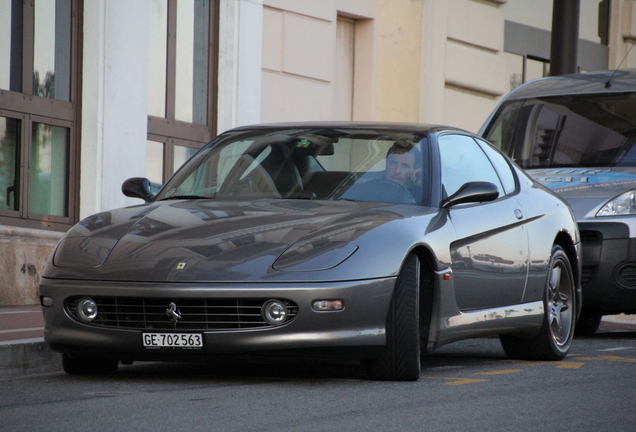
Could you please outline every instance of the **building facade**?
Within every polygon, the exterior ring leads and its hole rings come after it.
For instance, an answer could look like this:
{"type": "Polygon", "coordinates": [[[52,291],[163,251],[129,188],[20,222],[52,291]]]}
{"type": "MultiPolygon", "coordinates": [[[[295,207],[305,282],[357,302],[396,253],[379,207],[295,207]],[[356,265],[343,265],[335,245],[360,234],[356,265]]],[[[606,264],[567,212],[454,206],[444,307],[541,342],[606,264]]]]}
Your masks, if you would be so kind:
{"type": "MultiPolygon", "coordinates": [[[[121,183],[128,177],[145,176],[159,186],[189,156],[218,133],[240,124],[302,120],[370,120],[451,124],[476,132],[503,95],[520,83],[548,74],[552,0],[209,0],[0,0],[0,305],[38,304],[38,279],[44,263],[63,233],[82,218],[108,209],[141,203],[120,194],[121,183]]],[[[636,6],[633,0],[581,0],[579,66],[581,70],[636,67],[636,52],[629,51],[636,39],[636,6]]]]}

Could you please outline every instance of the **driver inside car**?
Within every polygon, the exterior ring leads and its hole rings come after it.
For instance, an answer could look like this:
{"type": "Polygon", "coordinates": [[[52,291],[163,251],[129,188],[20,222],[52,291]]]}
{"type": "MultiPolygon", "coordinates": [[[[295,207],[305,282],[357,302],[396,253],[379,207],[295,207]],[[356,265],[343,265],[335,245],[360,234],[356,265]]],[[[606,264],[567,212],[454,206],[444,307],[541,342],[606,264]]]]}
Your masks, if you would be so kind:
{"type": "Polygon", "coordinates": [[[387,153],[386,164],[385,178],[398,184],[408,189],[419,182],[422,173],[421,168],[416,168],[416,150],[414,147],[410,149],[394,144],[387,153]]]}
{"type": "Polygon", "coordinates": [[[369,172],[366,176],[371,175],[371,179],[364,180],[365,176],[361,177],[360,182],[355,184],[342,195],[341,199],[346,199],[362,201],[370,201],[387,202],[399,204],[415,204],[419,202],[422,194],[422,180],[421,157],[418,147],[408,142],[396,142],[387,150],[385,162],[385,170],[380,172],[369,172]],[[381,174],[379,178],[374,174],[381,174]]]}

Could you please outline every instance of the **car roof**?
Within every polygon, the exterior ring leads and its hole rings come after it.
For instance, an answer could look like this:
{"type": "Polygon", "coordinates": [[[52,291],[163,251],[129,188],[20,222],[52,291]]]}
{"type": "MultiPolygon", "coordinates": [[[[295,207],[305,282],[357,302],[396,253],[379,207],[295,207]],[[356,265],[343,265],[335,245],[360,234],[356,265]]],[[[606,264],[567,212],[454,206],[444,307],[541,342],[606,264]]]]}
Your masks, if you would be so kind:
{"type": "Polygon", "coordinates": [[[268,123],[240,126],[230,130],[233,131],[276,130],[281,129],[319,129],[323,128],[327,129],[371,129],[375,130],[382,129],[394,131],[401,131],[417,133],[433,133],[448,130],[471,134],[471,133],[465,130],[451,126],[413,123],[362,121],[308,121],[303,122],[268,123]]]}
{"type": "Polygon", "coordinates": [[[636,92],[636,69],[621,69],[617,70],[607,70],[542,78],[529,82],[518,87],[509,93],[505,98],[507,100],[516,100],[537,97],[583,94],[591,94],[636,92]]]}

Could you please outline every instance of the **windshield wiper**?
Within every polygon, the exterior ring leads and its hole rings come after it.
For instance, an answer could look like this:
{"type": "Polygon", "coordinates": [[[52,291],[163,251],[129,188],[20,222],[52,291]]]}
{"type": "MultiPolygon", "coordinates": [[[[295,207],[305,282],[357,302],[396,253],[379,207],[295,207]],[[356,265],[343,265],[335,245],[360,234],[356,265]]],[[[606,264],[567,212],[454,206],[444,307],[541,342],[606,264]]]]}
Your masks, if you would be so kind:
{"type": "Polygon", "coordinates": [[[314,200],[318,198],[314,192],[307,191],[297,191],[283,198],[288,199],[297,199],[314,200]]]}
{"type": "Polygon", "coordinates": [[[161,199],[159,201],[168,200],[191,199],[209,199],[214,198],[209,196],[189,195],[177,195],[175,196],[166,197],[161,199]]]}

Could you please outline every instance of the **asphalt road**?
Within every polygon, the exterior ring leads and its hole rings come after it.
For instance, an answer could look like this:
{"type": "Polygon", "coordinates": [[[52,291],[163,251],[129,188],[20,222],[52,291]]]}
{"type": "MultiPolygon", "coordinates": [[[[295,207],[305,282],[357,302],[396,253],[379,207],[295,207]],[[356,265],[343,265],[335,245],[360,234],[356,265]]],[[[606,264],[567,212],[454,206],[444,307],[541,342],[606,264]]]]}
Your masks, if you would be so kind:
{"type": "Polygon", "coordinates": [[[636,411],[633,407],[636,394],[636,332],[632,326],[625,330],[619,327],[606,329],[592,337],[576,339],[569,356],[562,362],[528,362],[508,360],[496,339],[477,339],[449,345],[428,358],[420,381],[404,383],[368,381],[362,367],[351,364],[284,363],[252,364],[238,362],[203,365],[144,363],[121,367],[116,374],[103,377],[66,376],[63,372],[0,380],[0,431],[13,432],[94,430],[98,432],[115,431],[366,431],[554,431],[636,431],[636,411]]]}

